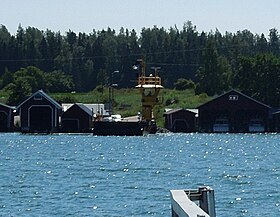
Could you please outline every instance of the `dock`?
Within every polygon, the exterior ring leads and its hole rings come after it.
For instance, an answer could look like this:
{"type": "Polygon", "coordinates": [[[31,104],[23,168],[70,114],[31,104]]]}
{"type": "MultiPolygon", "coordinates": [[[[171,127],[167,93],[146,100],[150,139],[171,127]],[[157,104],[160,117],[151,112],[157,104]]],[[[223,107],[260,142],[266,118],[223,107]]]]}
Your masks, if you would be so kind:
{"type": "Polygon", "coordinates": [[[183,190],[172,190],[170,191],[171,195],[171,201],[172,217],[216,217],[215,207],[214,190],[208,186],[204,186],[197,189],[183,190]]]}

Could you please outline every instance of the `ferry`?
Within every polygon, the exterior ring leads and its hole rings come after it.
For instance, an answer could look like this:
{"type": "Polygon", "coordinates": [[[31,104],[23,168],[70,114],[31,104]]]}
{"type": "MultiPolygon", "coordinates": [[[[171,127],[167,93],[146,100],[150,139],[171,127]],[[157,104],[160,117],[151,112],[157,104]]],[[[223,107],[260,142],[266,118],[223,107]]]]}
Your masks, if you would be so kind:
{"type": "Polygon", "coordinates": [[[148,134],[153,134],[157,132],[157,127],[156,122],[153,115],[153,111],[154,107],[160,103],[159,97],[159,93],[161,89],[163,89],[161,78],[158,75],[158,67],[154,67],[154,74],[150,74],[146,77],[145,70],[145,64],[142,59],[138,59],[136,63],[133,67],[138,73],[137,84],[135,88],[139,90],[140,94],[141,94],[142,110],[134,119],[124,118],[118,118],[118,121],[115,121],[113,117],[110,121],[104,121],[103,119],[97,118],[93,123],[93,135],[104,135],[129,136],[136,136],[148,134]]]}

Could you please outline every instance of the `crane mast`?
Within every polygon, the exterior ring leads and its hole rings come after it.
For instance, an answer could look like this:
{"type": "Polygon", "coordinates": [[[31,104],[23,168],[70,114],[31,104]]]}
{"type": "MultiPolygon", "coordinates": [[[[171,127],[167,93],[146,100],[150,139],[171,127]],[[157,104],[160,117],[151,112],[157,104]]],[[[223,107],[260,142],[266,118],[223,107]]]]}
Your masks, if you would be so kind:
{"type": "Polygon", "coordinates": [[[137,59],[138,67],[138,75],[137,84],[136,88],[139,89],[140,92],[142,96],[142,120],[147,122],[148,124],[152,121],[154,121],[153,110],[156,105],[160,103],[159,97],[159,93],[161,89],[163,89],[161,78],[158,75],[158,70],[161,68],[157,67],[151,67],[154,71],[154,73],[150,74],[147,76],[145,74],[145,64],[143,60],[139,59],[138,61],[137,59]]]}

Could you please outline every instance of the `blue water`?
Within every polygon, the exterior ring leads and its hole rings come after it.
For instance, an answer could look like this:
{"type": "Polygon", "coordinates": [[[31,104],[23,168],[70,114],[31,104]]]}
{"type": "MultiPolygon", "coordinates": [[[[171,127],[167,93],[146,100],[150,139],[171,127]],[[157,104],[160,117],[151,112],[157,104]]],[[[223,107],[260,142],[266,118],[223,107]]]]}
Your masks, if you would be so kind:
{"type": "Polygon", "coordinates": [[[280,213],[280,193],[279,186],[280,168],[279,155],[280,145],[280,134],[169,134],[153,135],[142,137],[99,137],[87,135],[24,135],[16,134],[0,134],[0,216],[126,216],[171,216],[170,203],[170,189],[195,189],[203,185],[208,185],[215,190],[216,208],[217,217],[260,216],[278,217],[280,213]]]}

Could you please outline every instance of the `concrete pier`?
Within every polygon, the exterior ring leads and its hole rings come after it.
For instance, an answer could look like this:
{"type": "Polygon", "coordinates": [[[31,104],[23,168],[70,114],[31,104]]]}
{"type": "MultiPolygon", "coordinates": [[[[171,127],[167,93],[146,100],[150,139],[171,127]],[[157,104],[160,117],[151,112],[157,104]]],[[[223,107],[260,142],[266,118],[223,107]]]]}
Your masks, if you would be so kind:
{"type": "Polygon", "coordinates": [[[172,217],[216,217],[215,209],[214,190],[207,186],[203,187],[201,187],[196,190],[192,189],[188,190],[171,190],[171,201],[172,213],[172,217]]]}

